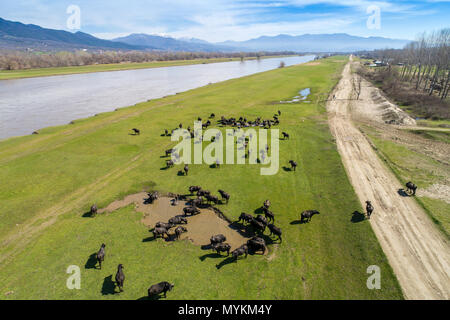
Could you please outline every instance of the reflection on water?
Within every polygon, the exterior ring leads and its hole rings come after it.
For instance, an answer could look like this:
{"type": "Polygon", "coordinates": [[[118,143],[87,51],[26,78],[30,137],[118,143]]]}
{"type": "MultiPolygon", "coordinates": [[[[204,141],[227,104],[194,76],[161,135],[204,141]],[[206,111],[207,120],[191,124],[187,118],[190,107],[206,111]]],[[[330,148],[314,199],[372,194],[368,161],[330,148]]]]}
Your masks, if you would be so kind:
{"type": "Polygon", "coordinates": [[[299,95],[295,96],[294,96],[292,100],[284,101],[280,101],[280,103],[293,103],[302,101],[308,103],[311,101],[306,101],[306,99],[310,93],[310,88],[305,88],[305,89],[298,91],[299,95]]]}
{"type": "Polygon", "coordinates": [[[15,136],[29,134],[35,130],[49,126],[66,124],[75,119],[91,116],[118,108],[192,89],[212,83],[244,76],[277,68],[282,60],[286,66],[307,62],[314,59],[314,55],[304,56],[287,57],[256,60],[240,61],[147,69],[105,72],[59,76],[0,81],[0,139],[15,136]]]}

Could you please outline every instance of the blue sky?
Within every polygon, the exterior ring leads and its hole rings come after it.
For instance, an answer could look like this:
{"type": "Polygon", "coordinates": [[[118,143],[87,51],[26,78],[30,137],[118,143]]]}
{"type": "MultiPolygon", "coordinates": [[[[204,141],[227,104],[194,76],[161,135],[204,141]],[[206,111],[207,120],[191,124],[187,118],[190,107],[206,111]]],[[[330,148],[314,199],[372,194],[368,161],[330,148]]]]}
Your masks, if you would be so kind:
{"type": "Polygon", "coordinates": [[[36,24],[44,27],[67,30],[66,22],[69,16],[66,12],[68,5],[79,5],[81,12],[81,31],[106,39],[127,35],[131,33],[143,33],[165,35],[176,37],[193,37],[215,42],[230,40],[245,40],[263,35],[318,33],[347,33],[360,36],[380,36],[405,39],[414,39],[417,34],[424,31],[431,31],[450,26],[450,0],[406,1],[330,0],[169,0],[54,0],[0,0],[0,17],[10,20],[36,24]],[[369,6],[375,6],[380,9],[380,29],[367,28],[366,22],[371,14],[366,12],[369,6]]]}

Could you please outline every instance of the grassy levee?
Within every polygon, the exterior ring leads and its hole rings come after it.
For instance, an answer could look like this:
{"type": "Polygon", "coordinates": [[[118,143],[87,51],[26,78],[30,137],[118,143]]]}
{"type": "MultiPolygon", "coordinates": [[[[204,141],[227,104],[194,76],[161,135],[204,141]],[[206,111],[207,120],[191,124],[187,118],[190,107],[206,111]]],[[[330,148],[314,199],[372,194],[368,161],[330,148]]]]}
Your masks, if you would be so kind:
{"type": "MultiPolygon", "coordinates": [[[[49,76],[74,74],[98,72],[128,70],[152,68],[189,65],[198,64],[205,64],[221,62],[235,61],[239,61],[241,58],[212,58],[210,59],[173,60],[169,61],[157,61],[137,63],[123,63],[99,64],[80,66],[58,67],[40,68],[17,70],[0,70],[0,80],[8,80],[26,78],[49,76]]],[[[280,56],[265,56],[260,59],[274,58],[280,56]]],[[[249,57],[244,60],[255,60],[257,57],[249,57]]]]}
{"type": "MultiPolygon", "coordinates": [[[[375,130],[365,126],[364,128],[368,133],[367,135],[377,149],[376,152],[386,163],[403,185],[408,181],[412,181],[422,190],[436,184],[446,185],[448,180],[448,165],[440,162],[424,154],[412,150],[406,146],[395,143],[395,142],[383,139],[375,130]]],[[[443,200],[417,194],[415,198],[419,204],[423,207],[432,220],[447,237],[450,237],[450,206],[443,200]]],[[[417,129],[413,132],[427,138],[448,143],[448,134],[445,132],[437,132],[421,130],[419,134],[417,129]]]]}
{"type": "Polygon", "coordinates": [[[318,97],[329,92],[336,83],[346,61],[346,57],[331,57],[316,65],[292,66],[223,82],[78,121],[71,125],[44,129],[38,135],[9,139],[0,143],[0,200],[2,207],[0,214],[0,234],[1,240],[0,299],[143,299],[150,284],[162,281],[174,281],[175,287],[168,295],[168,299],[402,299],[401,289],[367,221],[354,218],[353,213],[362,209],[346,175],[327,123],[324,105],[315,103],[318,97]],[[232,194],[229,205],[218,205],[228,218],[234,220],[242,212],[253,213],[265,199],[270,199],[277,224],[283,231],[283,243],[270,245],[267,256],[251,255],[235,263],[185,241],[173,242],[154,240],[146,227],[141,223],[142,215],[131,206],[92,218],[82,217],[93,202],[101,207],[123,196],[146,188],[167,192],[186,193],[188,185],[200,185],[214,192],[221,188],[232,194]],[[192,165],[188,176],[177,176],[178,167],[162,170],[165,164],[164,150],[176,144],[160,134],[165,128],[170,129],[182,122],[186,128],[200,115],[204,120],[212,112],[219,116],[271,117],[278,110],[282,110],[280,130],[290,132],[290,140],[280,140],[280,170],[273,176],[260,176],[260,165],[223,165],[219,170],[206,164],[192,165]],[[66,288],[66,269],[70,264],[81,267],[81,290],[66,288]],[[378,265],[381,269],[381,290],[369,290],[366,285],[368,265],[378,265]],[[305,86],[311,88],[311,103],[277,104],[272,102],[290,98],[305,86]],[[123,263],[126,279],[123,294],[111,294],[117,263],[123,263]],[[102,270],[92,269],[90,256],[97,251],[102,242],[106,243],[106,259],[102,270]],[[320,211],[309,224],[298,224],[299,213],[306,209],[316,209],[320,211]],[[299,164],[296,173],[283,169],[289,159],[295,159],[299,164]],[[128,135],[133,126],[141,129],[141,136],[128,135]],[[32,233],[28,242],[22,240],[32,233]]]}

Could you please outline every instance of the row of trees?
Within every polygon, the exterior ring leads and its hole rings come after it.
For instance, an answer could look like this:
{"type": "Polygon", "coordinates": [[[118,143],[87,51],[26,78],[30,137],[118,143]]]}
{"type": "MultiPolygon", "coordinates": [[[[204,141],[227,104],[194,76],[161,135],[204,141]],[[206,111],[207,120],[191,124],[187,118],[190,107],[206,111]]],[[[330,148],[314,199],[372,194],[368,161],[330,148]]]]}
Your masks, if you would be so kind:
{"type": "Polygon", "coordinates": [[[378,59],[385,63],[389,64],[388,68],[391,72],[391,65],[401,65],[401,70],[397,73],[397,78],[401,81],[407,82],[417,90],[423,90],[429,95],[437,94],[442,100],[447,98],[450,87],[449,83],[450,69],[450,28],[446,28],[441,30],[429,33],[424,33],[419,36],[416,41],[411,42],[402,49],[398,50],[389,49],[383,50],[377,50],[370,54],[376,59],[378,59]]]}
{"type": "Polygon", "coordinates": [[[84,51],[68,52],[46,53],[27,52],[15,51],[0,51],[0,70],[14,70],[36,68],[61,67],[72,66],[80,66],[96,64],[105,64],[131,62],[138,63],[156,61],[185,60],[219,58],[241,58],[242,61],[247,57],[255,57],[259,58],[266,55],[292,54],[292,52],[239,52],[233,53],[211,52],[177,52],[147,51],[128,51],[124,52],[118,51],[104,51],[90,52],[84,51]]]}

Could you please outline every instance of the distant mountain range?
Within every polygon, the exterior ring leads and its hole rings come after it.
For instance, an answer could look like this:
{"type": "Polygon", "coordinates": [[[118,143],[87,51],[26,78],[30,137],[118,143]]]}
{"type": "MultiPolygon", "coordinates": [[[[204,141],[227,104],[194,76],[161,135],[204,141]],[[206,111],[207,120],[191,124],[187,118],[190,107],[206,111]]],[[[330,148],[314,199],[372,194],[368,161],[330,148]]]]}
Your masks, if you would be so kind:
{"type": "Polygon", "coordinates": [[[47,51],[87,49],[92,50],[150,50],[199,52],[200,51],[212,52],[267,51],[277,52],[284,51],[307,52],[348,52],[386,48],[402,48],[409,40],[392,39],[379,37],[365,37],[352,36],[344,33],[330,34],[307,34],[295,36],[281,34],[276,36],[263,36],[245,41],[228,41],[217,43],[211,43],[197,38],[182,38],[178,39],[156,35],[134,34],[110,40],[99,39],[87,33],[79,32],[74,33],[61,30],[46,29],[36,25],[10,21],[0,18],[0,49],[15,49],[22,50],[31,48],[37,50],[47,51]]]}
{"type": "Polygon", "coordinates": [[[215,45],[203,40],[192,38],[175,39],[170,37],[164,37],[155,35],[141,34],[130,34],[130,35],[123,37],[113,39],[113,41],[125,43],[131,45],[157,48],[161,50],[178,51],[188,51],[192,52],[197,51],[212,52],[223,51],[225,52],[240,51],[241,49],[225,45],[215,45]]]}
{"type": "Polygon", "coordinates": [[[41,50],[69,50],[84,49],[135,50],[142,50],[146,48],[135,46],[123,43],[100,39],[86,33],[80,32],[73,33],[61,30],[56,30],[44,28],[31,24],[26,25],[19,22],[8,21],[0,18],[0,48],[11,49],[24,49],[31,48],[41,50]]]}
{"type": "Polygon", "coordinates": [[[266,51],[284,50],[288,51],[311,52],[348,52],[389,48],[401,48],[411,40],[392,39],[380,37],[368,37],[368,38],[353,36],[343,33],[337,33],[335,34],[307,34],[296,36],[282,34],[275,36],[262,36],[258,38],[245,41],[226,41],[217,44],[253,51],[257,50],[266,51]]]}

